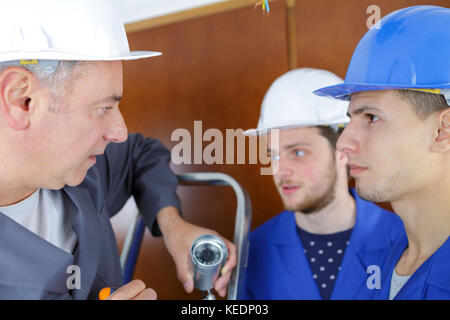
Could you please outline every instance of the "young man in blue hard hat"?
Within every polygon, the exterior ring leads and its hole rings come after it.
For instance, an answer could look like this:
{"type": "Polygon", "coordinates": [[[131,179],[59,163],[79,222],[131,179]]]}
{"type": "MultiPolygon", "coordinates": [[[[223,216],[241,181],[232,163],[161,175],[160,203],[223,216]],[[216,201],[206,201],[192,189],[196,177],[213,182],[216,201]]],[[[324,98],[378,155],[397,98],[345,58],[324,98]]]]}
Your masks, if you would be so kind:
{"type": "Polygon", "coordinates": [[[359,198],[354,190],[348,188],[347,157],[341,152],[336,150],[335,144],[341,131],[340,127],[348,122],[347,111],[348,103],[316,96],[311,92],[323,86],[341,83],[342,79],[328,71],[308,68],[291,70],[274,81],[264,97],[257,129],[249,130],[245,134],[267,135],[269,152],[274,170],[273,179],[284,205],[285,210],[253,231],[250,238],[250,248],[243,299],[368,299],[372,288],[378,284],[380,275],[375,268],[384,262],[393,245],[404,232],[401,221],[392,213],[359,198]],[[279,141],[273,136],[279,133],[279,141]]]}
{"type": "MultiPolygon", "coordinates": [[[[190,246],[198,235],[215,231],[193,226],[179,216],[180,204],[176,193],[177,179],[169,167],[170,153],[159,141],[129,134],[118,106],[122,96],[122,60],[150,57],[159,54],[152,52],[130,52],[123,24],[119,16],[107,0],[31,1],[1,1],[0,6],[0,152],[2,156],[0,190],[0,299],[97,299],[102,287],[120,287],[111,295],[110,299],[156,299],[156,293],[141,281],[135,280],[123,286],[117,243],[110,222],[110,217],[119,211],[130,196],[134,196],[144,220],[154,235],[163,235],[166,246],[175,261],[179,278],[188,292],[193,290],[193,281],[190,269],[190,246]]],[[[235,246],[225,239],[231,256],[226,266],[230,270],[235,264],[235,246]]],[[[224,295],[229,273],[215,282],[219,294],[224,295]]]]}
{"type": "Polygon", "coordinates": [[[382,19],[380,29],[371,29],[363,37],[355,50],[344,84],[320,89],[316,93],[342,99],[352,98],[348,109],[351,121],[338,141],[338,149],[348,155],[350,173],[355,178],[358,195],[370,201],[390,201],[394,210],[403,221],[407,234],[396,244],[386,264],[382,266],[383,277],[380,289],[374,290],[375,296],[380,299],[450,299],[450,97],[450,9],[433,6],[416,6],[395,11],[382,19]]]}

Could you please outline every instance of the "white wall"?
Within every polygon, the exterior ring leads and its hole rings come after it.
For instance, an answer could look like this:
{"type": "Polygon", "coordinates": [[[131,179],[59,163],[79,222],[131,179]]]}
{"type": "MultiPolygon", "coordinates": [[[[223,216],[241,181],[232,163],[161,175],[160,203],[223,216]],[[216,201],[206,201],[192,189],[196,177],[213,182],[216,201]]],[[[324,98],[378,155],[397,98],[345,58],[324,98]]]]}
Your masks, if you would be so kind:
{"type": "Polygon", "coordinates": [[[110,0],[116,3],[117,6],[122,14],[122,18],[125,24],[169,14],[194,8],[225,1],[227,0],[110,0]]]}

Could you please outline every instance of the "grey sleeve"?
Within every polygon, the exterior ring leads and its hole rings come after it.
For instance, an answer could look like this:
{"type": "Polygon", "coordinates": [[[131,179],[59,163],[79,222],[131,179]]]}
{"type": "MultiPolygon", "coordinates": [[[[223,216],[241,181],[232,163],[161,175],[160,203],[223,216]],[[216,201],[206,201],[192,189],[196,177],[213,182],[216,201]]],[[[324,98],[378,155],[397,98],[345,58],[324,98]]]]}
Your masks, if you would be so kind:
{"type": "Polygon", "coordinates": [[[139,134],[130,134],[125,142],[119,144],[110,142],[103,156],[98,157],[98,168],[101,178],[105,205],[112,216],[118,212],[129,198],[133,195],[146,225],[151,231],[153,236],[162,236],[157,224],[156,215],[163,207],[175,206],[181,214],[181,204],[176,192],[178,181],[176,176],[169,167],[170,159],[170,152],[160,141],[149,138],[144,138],[139,134]]]}

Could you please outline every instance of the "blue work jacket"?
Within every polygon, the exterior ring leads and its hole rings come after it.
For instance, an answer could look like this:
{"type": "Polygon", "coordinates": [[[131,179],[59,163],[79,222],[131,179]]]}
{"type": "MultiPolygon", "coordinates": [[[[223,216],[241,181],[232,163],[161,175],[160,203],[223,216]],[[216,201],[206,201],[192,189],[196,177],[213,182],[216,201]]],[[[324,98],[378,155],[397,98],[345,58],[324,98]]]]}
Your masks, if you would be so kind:
{"type": "MultiPolygon", "coordinates": [[[[250,239],[250,246],[244,296],[240,299],[277,300],[306,299],[317,300],[322,299],[315,281],[300,238],[297,229],[294,212],[284,211],[252,232],[250,239]]],[[[354,189],[349,190],[356,201],[356,221],[338,273],[331,297],[331,299],[368,299],[373,298],[375,288],[367,285],[367,280],[372,274],[371,266],[379,267],[379,271],[377,276],[381,277],[382,267],[396,241],[404,234],[403,224],[399,217],[394,214],[358,197],[354,189]]]]}
{"type": "MultiPolygon", "coordinates": [[[[450,300],[450,238],[448,238],[444,244],[415,271],[393,299],[395,300],[450,300]]],[[[382,274],[382,284],[381,289],[376,291],[376,298],[382,300],[389,299],[390,285],[393,271],[397,263],[408,244],[408,240],[405,234],[395,245],[388,259],[382,274]]]]}
{"type": "Polygon", "coordinates": [[[159,141],[137,135],[130,134],[127,141],[119,144],[110,143],[102,156],[98,156],[96,164],[88,170],[87,175],[83,183],[75,187],[66,186],[62,189],[64,204],[64,212],[70,216],[72,227],[77,236],[78,243],[72,255],[53,245],[0,212],[0,299],[98,299],[98,293],[105,286],[122,286],[122,273],[116,239],[109,219],[120,210],[132,194],[145,222],[154,235],[159,236],[160,232],[156,222],[156,216],[159,210],[167,206],[173,206],[181,210],[179,200],[176,194],[177,178],[169,168],[170,152],[159,141]],[[79,290],[68,285],[69,277],[75,275],[72,266],[78,267],[81,283],[79,290]]]}

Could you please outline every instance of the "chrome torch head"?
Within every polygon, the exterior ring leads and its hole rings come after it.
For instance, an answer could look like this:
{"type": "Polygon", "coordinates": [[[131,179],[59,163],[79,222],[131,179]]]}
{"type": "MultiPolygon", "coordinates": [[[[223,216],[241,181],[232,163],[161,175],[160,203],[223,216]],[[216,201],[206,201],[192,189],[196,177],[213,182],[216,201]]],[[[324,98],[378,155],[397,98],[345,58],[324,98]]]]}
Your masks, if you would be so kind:
{"type": "Polygon", "coordinates": [[[203,291],[208,291],[214,287],[214,283],[219,276],[224,265],[228,257],[228,251],[226,246],[222,239],[214,235],[208,234],[199,236],[195,239],[191,247],[191,252],[194,274],[194,287],[203,291]]]}

